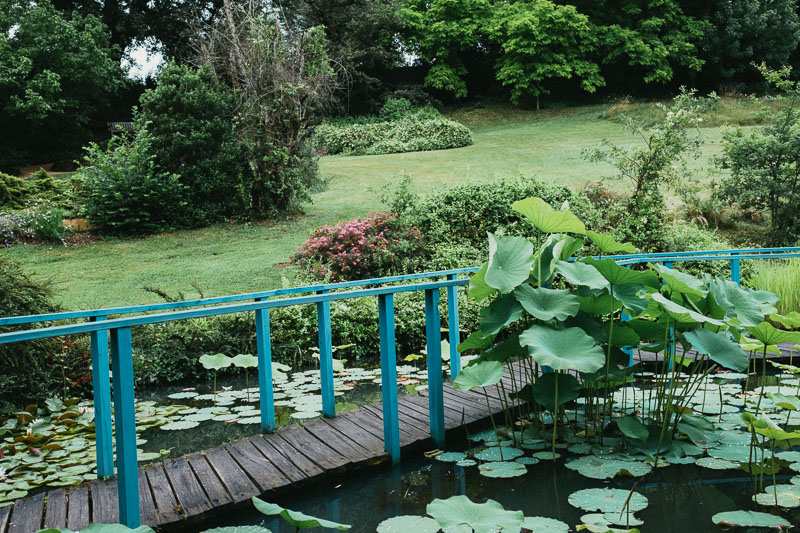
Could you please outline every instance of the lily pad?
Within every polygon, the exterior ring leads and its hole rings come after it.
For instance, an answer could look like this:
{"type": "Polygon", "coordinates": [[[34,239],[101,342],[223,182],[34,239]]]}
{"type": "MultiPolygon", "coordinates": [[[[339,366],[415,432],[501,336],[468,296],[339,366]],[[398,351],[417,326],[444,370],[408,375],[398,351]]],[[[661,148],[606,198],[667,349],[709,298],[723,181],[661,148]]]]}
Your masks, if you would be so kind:
{"type": "Polygon", "coordinates": [[[569,530],[569,526],[565,523],[555,519],[543,517],[525,517],[521,527],[529,530],[533,533],[567,533],[569,530]]]}
{"type": "Polygon", "coordinates": [[[566,463],[566,467],[577,472],[586,477],[594,479],[611,479],[618,475],[638,477],[646,474],[653,470],[651,466],[645,463],[637,461],[629,461],[589,455],[566,463]]]}
{"type": "Polygon", "coordinates": [[[168,398],[177,400],[186,399],[196,398],[200,394],[196,392],[179,392],[168,395],[168,398]]]}
{"type": "Polygon", "coordinates": [[[514,459],[523,455],[523,451],[515,448],[505,447],[491,447],[475,454],[474,458],[484,461],[509,461],[514,459]]]}
{"type": "Polygon", "coordinates": [[[569,495],[568,499],[569,503],[575,507],[588,511],[600,511],[604,513],[619,513],[627,509],[628,512],[634,513],[646,508],[648,504],[647,498],[639,493],[620,489],[602,488],[593,488],[580,490],[569,495]]]}
{"type": "Polygon", "coordinates": [[[474,460],[470,459],[464,459],[460,460],[455,463],[457,466],[464,467],[469,467],[474,466],[478,463],[474,460]]]}
{"type": "Polygon", "coordinates": [[[716,470],[736,469],[740,467],[739,463],[713,457],[704,457],[696,460],[696,464],[701,467],[716,470]]]}
{"type": "Polygon", "coordinates": [[[179,421],[171,422],[161,426],[158,428],[167,431],[174,431],[190,429],[198,426],[199,422],[187,420],[181,420],[179,421]]]}
{"type": "Polygon", "coordinates": [[[436,456],[435,459],[439,461],[446,462],[457,462],[462,460],[466,458],[466,454],[459,452],[446,452],[436,456]]]}
{"type": "Polygon", "coordinates": [[[500,529],[511,531],[520,530],[525,515],[520,511],[506,511],[500,503],[490,499],[485,504],[474,503],[465,496],[459,495],[444,500],[434,499],[426,508],[427,513],[435,519],[442,528],[465,526],[472,528],[475,533],[492,533],[500,529]]]}
{"type": "Polygon", "coordinates": [[[496,462],[490,462],[482,464],[479,467],[480,474],[486,477],[495,478],[508,478],[521,476],[527,473],[525,465],[512,461],[501,461],[496,462]]]}
{"type": "Polygon", "coordinates": [[[753,511],[743,511],[733,511],[717,513],[711,518],[714,524],[725,526],[754,527],[761,527],[773,529],[781,527],[792,527],[791,523],[781,517],[765,513],[753,511]]]}
{"type": "Polygon", "coordinates": [[[291,525],[296,528],[301,529],[318,527],[322,527],[343,530],[351,529],[351,526],[330,521],[310,516],[300,512],[286,509],[276,504],[272,504],[264,501],[256,497],[252,497],[252,501],[257,510],[266,516],[279,515],[291,525]]]}
{"type": "Polygon", "coordinates": [[[438,522],[432,518],[412,515],[404,515],[390,518],[381,522],[376,529],[377,533],[405,533],[409,532],[420,533],[436,533],[440,531],[440,526],[438,522]]]}

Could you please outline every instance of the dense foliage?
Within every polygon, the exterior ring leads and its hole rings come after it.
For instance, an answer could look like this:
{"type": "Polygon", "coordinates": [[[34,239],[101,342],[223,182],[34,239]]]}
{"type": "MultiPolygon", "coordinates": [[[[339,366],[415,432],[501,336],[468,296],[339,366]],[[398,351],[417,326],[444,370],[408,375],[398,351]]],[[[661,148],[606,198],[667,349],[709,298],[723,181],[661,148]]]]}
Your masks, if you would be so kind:
{"type": "Polygon", "coordinates": [[[735,202],[745,209],[767,210],[771,227],[768,239],[776,245],[794,244],[800,237],[800,219],[797,215],[797,207],[800,203],[800,111],[796,108],[800,97],[800,85],[787,79],[788,71],[770,71],[762,68],[767,79],[781,89],[789,93],[791,105],[774,112],[764,106],[761,112],[767,123],[748,132],[738,128],[728,130],[724,136],[724,149],[718,163],[724,169],[730,169],[730,174],[722,180],[719,192],[721,198],[729,202],[735,202]]]}
{"type": "Polygon", "coordinates": [[[157,88],[144,92],[140,101],[140,109],[137,115],[137,127],[142,130],[142,139],[146,139],[148,156],[152,156],[157,173],[176,174],[185,188],[187,205],[185,223],[191,226],[202,225],[244,212],[247,206],[244,190],[246,169],[245,148],[237,141],[233,120],[235,112],[235,96],[221,87],[206,68],[196,69],[171,63],[161,71],[157,88]]]}
{"type": "Polygon", "coordinates": [[[78,153],[83,143],[105,130],[105,115],[112,98],[123,85],[123,71],[114,59],[114,54],[103,25],[93,16],[63,16],[47,0],[33,3],[4,0],[0,4],[0,122],[0,169],[16,169],[32,157],[70,158],[78,153]]]}
{"type": "Polygon", "coordinates": [[[21,209],[34,202],[43,200],[52,202],[63,208],[71,207],[69,185],[64,181],[54,179],[43,170],[39,170],[27,178],[23,179],[6,174],[0,173],[0,210],[10,210],[21,209]]]}

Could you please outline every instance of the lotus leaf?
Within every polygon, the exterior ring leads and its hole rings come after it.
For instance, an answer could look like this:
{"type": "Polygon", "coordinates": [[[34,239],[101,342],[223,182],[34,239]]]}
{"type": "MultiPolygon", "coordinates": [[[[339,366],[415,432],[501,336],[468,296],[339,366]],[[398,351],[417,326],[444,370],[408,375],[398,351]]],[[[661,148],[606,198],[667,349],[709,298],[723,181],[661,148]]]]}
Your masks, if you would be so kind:
{"type": "Polygon", "coordinates": [[[572,375],[554,372],[550,372],[542,375],[537,379],[533,387],[533,397],[535,401],[550,411],[555,413],[556,405],[556,381],[558,388],[558,406],[562,405],[579,397],[581,390],[580,382],[572,375]]]}
{"type": "Polygon", "coordinates": [[[772,321],[780,323],[784,327],[790,329],[800,329],[800,313],[796,311],[792,311],[786,315],[781,315],[777,313],[773,313],[768,316],[772,321]]]}
{"type": "Polygon", "coordinates": [[[742,288],[734,281],[717,278],[709,285],[717,304],[726,310],[727,316],[737,318],[739,325],[746,327],[755,326],[762,322],[765,316],[775,311],[774,306],[764,304],[754,291],[742,288]]]}
{"type": "Polygon", "coordinates": [[[198,426],[199,422],[187,420],[182,420],[178,421],[172,422],[162,425],[159,429],[167,431],[171,431],[182,430],[193,428],[198,426]]]}
{"type": "Polygon", "coordinates": [[[490,305],[481,319],[480,325],[482,334],[486,336],[494,336],[504,328],[515,322],[522,316],[524,310],[512,293],[496,298],[490,305]]]}
{"type": "Polygon", "coordinates": [[[772,393],[767,395],[776,405],[785,409],[796,411],[800,410],[800,399],[794,396],[786,396],[782,394],[776,393],[772,393]]]}
{"type": "Polygon", "coordinates": [[[220,353],[214,354],[206,354],[200,357],[199,361],[204,368],[211,370],[219,370],[227,367],[232,364],[232,359],[220,353]]]}
{"type": "Polygon", "coordinates": [[[453,383],[454,388],[464,390],[471,390],[476,388],[489,386],[497,384],[502,378],[504,371],[503,365],[495,361],[485,361],[474,365],[470,365],[463,369],[453,383]]]}
{"type": "Polygon", "coordinates": [[[290,415],[294,418],[300,420],[316,418],[321,416],[321,412],[317,411],[298,411],[290,415]]]}
{"type": "Polygon", "coordinates": [[[445,500],[435,499],[426,507],[427,513],[435,519],[442,528],[464,526],[472,528],[475,533],[493,533],[499,530],[508,533],[517,533],[521,528],[524,517],[523,513],[519,511],[506,511],[500,503],[490,499],[481,504],[475,503],[465,496],[461,495],[451,497],[445,500]]]}
{"type": "Polygon", "coordinates": [[[741,465],[737,462],[734,462],[723,459],[716,458],[712,457],[704,457],[696,460],[696,464],[701,467],[716,470],[737,469],[741,465]]]}
{"type": "Polygon", "coordinates": [[[406,533],[410,532],[419,533],[436,533],[440,531],[440,527],[438,522],[432,518],[419,516],[407,515],[390,518],[381,522],[376,529],[377,533],[406,533]]]}
{"type": "Polygon", "coordinates": [[[231,363],[235,366],[241,368],[253,368],[258,366],[258,358],[251,354],[238,354],[231,359],[231,363]]]}
{"type": "Polygon", "coordinates": [[[522,237],[506,237],[489,234],[489,261],[484,280],[487,285],[505,294],[509,293],[527,280],[530,275],[533,264],[533,245],[526,239],[522,237]]]}
{"type": "Polygon", "coordinates": [[[558,273],[570,284],[576,286],[584,286],[594,290],[604,289],[608,287],[608,281],[592,266],[580,261],[572,261],[572,262],[557,260],[554,265],[554,270],[558,273]]]}
{"type": "Polygon", "coordinates": [[[700,279],[680,271],[668,267],[662,264],[651,265],[660,275],[665,284],[669,289],[673,293],[687,294],[699,297],[705,297],[708,291],[705,289],[705,285],[700,279]]]}
{"type": "Polygon", "coordinates": [[[341,530],[346,530],[351,528],[351,526],[330,521],[310,516],[299,512],[286,509],[278,505],[265,502],[256,497],[252,497],[252,501],[257,510],[266,516],[279,515],[293,527],[300,529],[323,527],[341,530]]]}
{"type": "Polygon", "coordinates": [[[244,425],[257,424],[261,423],[261,419],[260,416],[254,416],[252,417],[248,417],[239,419],[236,423],[244,425]]]}
{"type": "Polygon", "coordinates": [[[520,344],[528,347],[529,353],[534,360],[541,365],[548,366],[555,370],[577,370],[581,372],[593,372],[599,370],[606,361],[601,347],[595,344],[594,339],[585,333],[582,329],[574,327],[557,330],[542,325],[534,325],[520,335],[520,344]]]}
{"type": "Polygon", "coordinates": [[[765,513],[753,511],[743,511],[733,511],[717,513],[711,518],[714,524],[725,526],[754,527],[761,527],[774,529],[791,527],[791,523],[781,517],[765,513]]]}
{"type": "Polygon", "coordinates": [[[770,487],[768,491],[756,494],[753,497],[753,501],[761,505],[768,506],[776,506],[786,508],[793,508],[800,507],[800,497],[792,493],[779,491],[775,494],[770,487]]]}
{"type": "Polygon", "coordinates": [[[485,280],[485,276],[488,268],[488,264],[483,264],[479,270],[470,278],[470,282],[468,294],[469,297],[479,302],[496,293],[497,289],[490,287],[485,280]]]}
{"type": "Polygon", "coordinates": [[[457,462],[462,460],[466,458],[466,454],[459,452],[447,452],[435,456],[435,459],[442,462],[457,462]]]}
{"type": "Polygon", "coordinates": [[[522,527],[529,530],[533,533],[567,533],[569,530],[569,526],[565,523],[555,519],[544,517],[525,517],[522,527]]]}
{"type": "Polygon", "coordinates": [[[464,467],[469,467],[474,466],[478,463],[477,462],[471,459],[464,459],[460,460],[455,463],[457,466],[464,467]]]}
{"type": "Polygon", "coordinates": [[[755,326],[747,327],[747,329],[757,340],[766,345],[776,345],[789,342],[800,342],[800,331],[794,331],[792,332],[780,330],[776,328],[768,322],[762,322],[755,326]]]}
{"type": "Polygon", "coordinates": [[[582,261],[592,266],[611,284],[616,286],[618,285],[635,284],[658,288],[660,284],[658,277],[652,270],[638,271],[618,265],[614,259],[600,259],[586,258],[582,261]]]}
{"type": "Polygon", "coordinates": [[[534,457],[519,457],[515,459],[515,462],[526,465],[532,465],[537,464],[541,461],[540,460],[534,457]]]}
{"type": "Polygon", "coordinates": [[[586,234],[598,248],[605,254],[614,254],[622,252],[631,254],[636,253],[637,250],[635,246],[629,243],[621,243],[617,241],[610,235],[587,230],[586,234]]]}
{"type": "Polygon", "coordinates": [[[206,530],[201,533],[272,533],[271,530],[258,526],[229,526],[227,527],[222,527],[206,530]]]}
{"type": "Polygon", "coordinates": [[[567,468],[574,470],[586,477],[594,479],[611,479],[618,475],[625,475],[637,477],[647,474],[652,470],[651,466],[643,462],[614,459],[591,455],[582,457],[566,463],[567,468]]]}
{"type": "MultiPolygon", "coordinates": [[[[541,451],[532,454],[532,457],[541,460],[555,460],[562,456],[558,453],[554,453],[551,451],[541,451]]],[[[543,448],[545,445],[543,442],[542,444],[543,448]]]]}
{"type": "Polygon", "coordinates": [[[691,310],[669,299],[660,293],[656,292],[647,296],[662,306],[675,321],[683,323],[709,323],[718,326],[723,326],[724,323],[713,318],[705,316],[693,310],[691,310]]]}
{"type": "Polygon", "coordinates": [[[475,458],[484,461],[509,461],[521,456],[525,453],[517,448],[513,448],[502,446],[494,446],[481,451],[474,455],[475,458]]]}
{"type": "Polygon", "coordinates": [[[620,489],[602,488],[592,488],[590,489],[583,489],[573,493],[568,498],[569,503],[575,507],[588,511],[600,511],[604,513],[620,513],[627,510],[627,512],[634,513],[646,508],[648,504],[647,498],[639,493],[620,489]]]}
{"type": "Polygon", "coordinates": [[[527,312],[536,318],[545,321],[550,321],[554,319],[561,321],[576,315],[579,309],[579,299],[569,291],[543,288],[533,288],[529,285],[524,284],[517,287],[514,291],[514,295],[517,300],[527,312]]]}
{"type": "Polygon", "coordinates": [[[480,465],[479,468],[480,474],[486,477],[495,478],[508,478],[521,476],[527,473],[526,465],[513,461],[499,461],[497,462],[488,462],[480,465]]]}
{"type": "Polygon", "coordinates": [[[586,514],[581,517],[581,521],[584,523],[591,523],[600,526],[609,527],[613,525],[623,526],[626,527],[643,525],[644,522],[631,514],[607,513],[596,513],[594,514],[586,514]]]}

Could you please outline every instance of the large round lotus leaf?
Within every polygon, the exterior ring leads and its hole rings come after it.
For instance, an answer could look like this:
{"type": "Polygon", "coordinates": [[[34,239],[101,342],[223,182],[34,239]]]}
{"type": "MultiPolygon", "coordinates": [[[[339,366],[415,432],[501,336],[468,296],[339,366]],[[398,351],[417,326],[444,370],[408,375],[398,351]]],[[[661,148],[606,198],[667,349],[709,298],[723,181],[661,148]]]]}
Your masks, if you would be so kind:
{"type": "Polygon", "coordinates": [[[715,514],[712,518],[713,523],[724,526],[757,527],[761,527],[773,529],[777,529],[780,527],[792,527],[791,523],[781,517],[765,513],[753,511],[730,511],[715,514]]]}
{"type": "Polygon", "coordinates": [[[633,527],[642,525],[644,522],[633,515],[629,513],[622,513],[621,515],[618,513],[594,513],[592,514],[586,514],[581,517],[581,521],[584,523],[588,523],[610,527],[615,525],[627,527],[633,527]]]}
{"type": "Polygon", "coordinates": [[[215,415],[208,413],[192,413],[194,414],[187,415],[184,419],[189,421],[200,422],[207,421],[213,419],[215,415]]]}
{"type": "Polygon", "coordinates": [[[554,453],[551,451],[540,451],[533,454],[532,453],[532,457],[542,460],[555,460],[561,457],[559,453],[554,453]]]}
{"type": "Polygon", "coordinates": [[[734,462],[723,459],[716,458],[712,457],[704,457],[696,460],[696,464],[701,467],[716,470],[736,469],[740,466],[738,462],[734,462]]]}
{"type": "Polygon", "coordinates": [[[759,493],[753,496],[753,500],[760,505],[769,506],[777,506],[785,508],[793,508],[800,507],[800,497],[790,493],[784,492],[773,493],[770,488],[769,492],[765,492],[759,493]]]}
{"type": "Polygon", "coordinates": [[[708,449],[707,452],[709,456],[719,459],[723,459],[729,461],[748,462],[750,458],[750,450],[749,446],[734,446],[720,446],[708,449]]]}
{"type": "Polygon", "coordinates": [[[463,495],[457,495],[444,500],[436,499],[427,505],[426,512],[436,520],[442,528],[464,526],[471,527],[475,533],[493,533],[500,529],[506,529],[510,532],[520,530],[524,517],[522,511],[506,511],[500,503],[490,499],[485,503],[479,504],[473,502],[463,495]]]}
{"type": "Polygon", "coordinates": [[[571,212],[567,210],[563,210],[559,211],[554,209],[546,202],[542,199],[537,197],[526,198],[526,199],[514,202],[512,205],[513,210],[521,214],[530,220],[538,230],[544,233],[568,233],[585,234],[586,230],[584,224],[571,212]]]}
{"type": "Polygon", "coordinates": [[[169,395],[168,398],[173,399],[188,399],[197,397],[199,394],[196,392],[177,392],[179,393],[174,393],[169,395]]]}
{"type": "Polygon", "coordinates": [[[533,386],[533,397],[535,401],[553,413],[556,407],[555,402],[557,401],[559,406],[578,398],[581,392],[581,384],[573,375],[554,372],[550,372],[539,376],[533,386]],[[556,400],[556,384],[558,389],[556,400]]]}
{"type": "Polygon", "coordinates": [[[447,452],[437,455],[435,458],[436,460],[444,462],[457,462],[462,460],[466,458],[466,454],[459,452],[447,452]]]}
{"type": "Polygon", "coordinates": [[[731,370],[740,371],[746,370],[748,365],[749,359],[747,353],[724,332],[715,332],[705,329],[698,329],[693,331],[684,333],[684,337],[691,343],[695,350],[702,354],[708,355],[710,359],[731,370]]]}
{"type": "Polygon", "coordinates": [[[526,281],[530,275],[533,264],[533,246],[529,240],[523,237],[507,236],[496,236],[489,233],[489,260],[487,269],[484,276],[484,281],[488,286],[499,290],[502,294],[507,294],[526,281]]]}
{"type": "Polygon", "coordinates": [[[570,284],[587,286],[591,289],[602,289],[608,286],[608,282],[593,266],[577,261],[572,262],[562,261],[556,261],[555,270],[563,276],[570,284]]]}
{"type": "Polygon", "coordinates": [[[502,364],[496,361],[484,361],[476,364],[468,366],[461,371],[453,383],[454,388],[465,390],[471,390],[480,387],[484,387],[497,384],[502,379],[504,368],[502,364]]]}
{"type": "Polygon", "coordinates": [[[647,507],[648,503],[647,498],[639,493],[620,489],[600,488],[594,488],[580,490],[569,495],[568,499],[569,503],[575,507],[588,511],[600,511],[604,513],[619,513],[625,510],[630,513],[634,513],[647,507]],[[630,494],[630,501],[627,500],[630,494]],[[626,508],[626,501],[629,502],[626,508]]]}
{"type": "Polygon", "coordinates": [[[432,518],[419,516],[408,515],[390,518],[381,522],[376,529],[377,533],[436,533],[440,531],[440,526],[438,522],[432,518]]]}
{"type": "Polygon", "coordinates": [[[259,526],[229,526],[227,527],[216,527],[213,529],[207,529],[201,533],[272,533],[272,530],[259,526]]]}
{"type": "Polygon", "coordinates": [[[569,526],[563,522],[555,519],[543,517],[525,517],[522,527],[529,530],[533,533],[567,533],[569,530],[569,526]]]}
{"type": "Polygon", "coordinates": [[[559,290],[543,288],[534,288],[524,283],[514,290],[514,296],[527,312],[539,320],[548,321],[555,319],[562,321],[577,314],[580,304],[577,296],[566,290],[559,290]]]}
{"type": "Polygon", "coordinates": [[[542,325],[534,325],[520,335],[520,344],[528,347],[531,357],[541,365],[548,366],[555,370],[577,370],[581,372],[595,372],[603,366],[605,359],[602,348],[596,345],[594,339],[588,335],[580,328],[574,327],[557,330],[542,325]]]}
{"type": "Polygon", "coordinates": [[[623,252],[628,253],[636,253],[636,247],[629,243],[621,243],[615,240],[613,236],[610,235],[587,230],[586,234],[599,249],[605,254],[611,254],[623,252]]]}
{"type": "Polygon", "coordinates": [[[537,458],[533,457],[520,457],[516,459],[515,458],[515,462],[526,465],[532,465],[537,464],[541,461],[537,458]]]}
{"type": "Polygon", "coordinates": [[[523,451],[515,448],[505,447],[491,447],[475,454],[474,458],[484,461],[509,461],[514,459],[523,455],[523,451]]]}
{"type": "Polygon", "coordinates": [[[258,366],[258,358],[251,354],[238,354],[231,359],[231,363],[235,366],[241,368],[252,368],[258,366]]]}
{"type": "Polygon", "coordinates": [[[480,474],[486,477],[495,478],[508,478],[521,476],[527,473],[525,465],[512,461],[490,462],[482,464],[479,467],[480,474]]]}
{"type": "Polygon", "coordinates": [[[292,414],[292,418],[299,419],[307,419],[316,418],[321,416],[321,412],[317,411],[299,411],[292,414]]]}
{"type": "Polygon", "coordinates": [[[221,353],[216,354],[205,354],[199,358],[199,362],[203,365],[204,368],[212,370],[217,370],[228,367],[232,364],[232,359],[221,353]]]}
{"type": "Polygon", "coordinates": [[[761,322],[760,324],[747,328],[751,335],[764,344],[769,345],[775,345],[788,342],[800,342],[800,331],[785,331],[777,329],[768,322],[761,322]]]}
{"type": "Polygon", "coordinates": [[[590,455],[582,457],[566,463],[567,468],[575,470],[584,476],[594,479],[611,479],[618,475],[639,477],[648,473],[652,470],[652,467],[646,463],[634,461],[627,461],[590,455]]]}
{"type": "Polygon", "coordinates": [[[464,459],[460,460],[455,463],[457,466],[464,467],[469,467],[474,466],[478,463],[477,462],[471,459],[464,459]]]}
{"type": "Polygon", "coordinates": [[[184,430],[193,428],[198,426],[199,422],[187,420],[179,420],[181,421],[171,422],[164,425],[160,426],[160,429],[168,431],[184,430]]]}

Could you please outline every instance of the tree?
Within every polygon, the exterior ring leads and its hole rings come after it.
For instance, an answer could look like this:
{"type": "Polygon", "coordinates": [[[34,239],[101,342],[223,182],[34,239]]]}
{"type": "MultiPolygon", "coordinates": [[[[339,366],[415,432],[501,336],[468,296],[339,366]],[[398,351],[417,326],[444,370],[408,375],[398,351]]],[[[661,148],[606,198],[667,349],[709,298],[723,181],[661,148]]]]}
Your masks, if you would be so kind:
{"type": "Polygon", "coordinates": [[[501,4],[495,11],[491,27],[493,41],[499,42],[502,52],[497,61],[497,78],[503,85],[511,87],[511,101],[517,103],[526,96],[534,96],[539,109],[539,95],[549,93],[542,83],[553,78],[579,78],[582,90],[593,92],[600,86],[605,85],[605,80],[600,74],[600,67],[592,58],[598,45],[595,29],[586,16],[581,14],[572,6],[559,6],[548,0],[524,0],[509,4],[501,4]]]}
{"type": "Polygon", "coordinates": [[[176,174],[186,188],[187,214],[184,224],[191,226],[201,226],[244,211],[246,206],[243,184],[243,174],[247,172],[244,148],[237,139],[233,121],[236,103],[235,96],[215,79],[208,68],[197,69],[170,63],[159,74],[157,87],[144,93],[140,100],[141,106],[137,116],[136,126],[147,138],[148,153],[152,156],[157,171],[162,174],[176,174]]]}
{"type": "Polygon", "coordinates": [[[800,84],[789,80],[790,69],[786,68],[776,71],[769,70],[762,64],[760,69],[765,78],[788,96],[788,105],[777,111],[772,111],[765,105],[760,112],[760,118],[766,121],[765,125],[754,128],[748,133],[740,128],[730,129],[723,136],[723,153],[717,162],[719,168],[730,170],[730,175],[722,179],[718,191],[720,198],[730,203],[737,203],[744,209],[768,210],[771,227],[768,238],[776,245],[794,244],[800,237],[800,218],[796,215],[800,201],[800,112],[797,107],[800,96],[800,84]]]}
{"type": "Polygon", "coordinates": [[[281,15],[295,28],[301,30],[319,26],[324,27],[330,59],[342,67],[339,72],[339,86],[345,91],[341,91],[340,103],[343,110],[374,111],[382,102],[382,95],[385,90],[384,80],[391,71],[403,64],[404,59],[397,41],[397,34],[400,30],[400,20],[398,16],[398,0],[283,0],[281,4],[281,15]]]}
{"type": "Polygon", "coordinates": [[[744,84],[751,85],[763,79],[750,64],[763,62],[774,68],[786,64],[800,41],[800,18],[797,13],[797,0],[716,0],[708,16],[709,24],[703,41],[704,55],[707,61],[704,75],[718,85],[744,84]]]}
{"type": "Polygon", "coordinates": [[[221,16],[214,24],[206,28],[204,38],[199,43],[199,61],[208,66],[216,77],[229,85],[236,97],[236,118],[237,138],[246,147],[251,179],[249,190],[252,210],[255,216],[268,216],[283,211],[299,209],[299,203],[309,198],[308,191],[317,179],[316,166],[307,140],[319,108],[328,101],[335,86],[336,75],[327,56],[324,29],[319,27],[301,31],[281,26],[278,20],[269,15],[267,7],[254,0],[234,5],[226,0],[221,16]]]}
{"type": "Polygon", "coordinates": [[[0,165],[12,166],[14,160],[20,163],[32,155],[45,155],[53,157],[73,157],[92,135],[105,130],[105,115],[111,97],[123,84],[124,73],[115,58],[103,25],[93,16],[75,16],[67,20],[46,0],[37,3],[0,0],[0,115],[0,165]]]}

